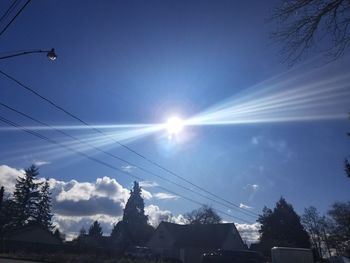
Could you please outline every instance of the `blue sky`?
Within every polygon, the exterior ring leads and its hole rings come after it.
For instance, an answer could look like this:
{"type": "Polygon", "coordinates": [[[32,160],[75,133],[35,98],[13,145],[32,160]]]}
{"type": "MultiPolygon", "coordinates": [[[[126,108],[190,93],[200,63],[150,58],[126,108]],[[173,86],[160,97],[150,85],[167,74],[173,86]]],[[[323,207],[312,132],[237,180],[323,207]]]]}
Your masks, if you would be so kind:
{"type": "MultiPolygon", "coordinates": [[[[187,119],[213,108],[229,104],[244,95],[259,98],[258,92],[276,84],[278,92],[300,86],[299,94],[303,94],[303,86],[343,74],[348,77],[343,65],[348,65],[348,58],[344,57],[338,62],[327,65],[325,70],[312,74],[315,64],[297,65],[295,70],[282,63],[278,45],[271,42],[268,34],[277,26],[266,22],[274,1],[156,1],[48,1],[38,0],[32,2],[0,38],[0,52],[33,49],[56,49],[59,58],[52,64],[42,55],[30,55],[0,61],[0,69],[11,75],[91,124],[102,125],[164,123],[169,116],[177,115],[187,119]],[[278,84],[306,73],[296,86],[278,84]]],[[[272,207],[282,195],[301,213],[306,206],[314,205],[324,213],[334,201],[343,201],[349,198],[349,181],[343,171],[343,159],[349,155],[349,138],[345,135],[350,129],[346,113],[350,110],[344,102],[350,96],[346,92],[341,103],[330,97],[320,115],[335,111],[343,114],[343,118],[309,119],[305,121],[256,122],[221,125],[195,125],[186,127],[176,140],[169,141],[166,131],[162,130],[151,135],[123,143],[174,172],[234,203],[253,207],[249,210],[259,214],[264,206],[272,207]]],[[[8,131],[1,123],[0,138],[0,164],[16,169],[26,168],[33,162],[44,161],[49,163],[40,167],[41,175],[61,181],[95,182],[97,178],[113,178],[125,188],[131,188],[133,178],[63,150],[52,152],[58,148],[20,131],[8,131]]],[[[80,125],[76,121],[1,76],[0,81],[0,101],[52,125],[80,125]]],[[[145,202],[178,215],[198,207],[182,198],[164,199],[151,198],[145,202]]],[[[115,154],[182,184],[182,182],[115,144],[110,143],[100,146],[115,154]]],[[[254,222],[254,218],[247,217],[156,179],[135,168],[128,171],[177,192],[254,222]]],[[[36,124],[1,107],[1,115],[26,127],[36,124]]],[[[94,151],[87,151],[92,155],[119,168],[126,164],[94,151]]],[[[96,133],[86,130],[66,130],[79,138],[95,138],[96,133]]],[[[46,136],[64,143],[68,139],[52,131],[38,131],[46,136]]],[[[9,1],[3,1],[0,7],[2,11],[9,5],[9,1]]],[[[154,188],[146,188],[152,194],[160,192],[154,188]]],[[[296,116],[303,116],[304,111],[295,111],[296,116]]],[[[233,219],[223,215],[228,222],[233,219]]]]}

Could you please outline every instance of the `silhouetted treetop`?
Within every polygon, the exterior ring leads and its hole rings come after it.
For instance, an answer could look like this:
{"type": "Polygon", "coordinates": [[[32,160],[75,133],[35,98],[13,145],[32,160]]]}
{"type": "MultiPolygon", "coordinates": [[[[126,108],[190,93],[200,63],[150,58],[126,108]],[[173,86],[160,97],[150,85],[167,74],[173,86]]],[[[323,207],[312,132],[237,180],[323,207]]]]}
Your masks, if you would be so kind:
{"type": "Polygon", "coordinates": [[[281,198],[276,204],[276,206],[273,210],[266,207],[263,209],[263,213],[257,221],[261,224],[260,233],[260,244],[263,246],[266,253],[269,253],[269,250],[274,246],[281,246],[310,248],[310,243],[308,234],[303,227],[300,221],[300,217],[296,213],[293,208],[292,205],[287,203],[285,199],[281,197],[281,198]]]}
{"type": "Polygon", "coordinates": [[[141,187],[140,187],[138,182],[135,181],[134,184],[133,188],[130,192],[130,196],[126,204],[123,215],[123,222],[129,224],[136,225],[140,224],[143,225],[147,225],[148,217],[145,215],[144,210],[144,201],[141,195],[141,187]]]}
{"type": "Polygon", "coordinates": [[[213,210],[213,208],[207,205],[203,205],[203,206],[190,212],[185,214],[184,216],[186,220],[187,220],[189,224],[217,224],[222,222],[222,218],[213,210]]]}
{"type": "Polygon", "coordinates": [[[88,233],[89,236],[94,238],[98,238],[102,237],[103,233],[102,229],[99,222],[96,220],[90,227],[88,233]]]}
{"type": "Polygon", "coordinates": [[[29,222],[29,221],[33,221],[37,218],[38,214],[38,205],[40,198],[40,194],[39,189],[40,183],[35,182],[36,178],[39,174],[38,169],[34,164],[30,168],[26,169],[23,177],[19,177],[16,181],[15,190],[13,196],[13,200],[15,205],[14,210],[15,208],[15,215],[14,222],[16,226],[22,226],[29,222]]]}

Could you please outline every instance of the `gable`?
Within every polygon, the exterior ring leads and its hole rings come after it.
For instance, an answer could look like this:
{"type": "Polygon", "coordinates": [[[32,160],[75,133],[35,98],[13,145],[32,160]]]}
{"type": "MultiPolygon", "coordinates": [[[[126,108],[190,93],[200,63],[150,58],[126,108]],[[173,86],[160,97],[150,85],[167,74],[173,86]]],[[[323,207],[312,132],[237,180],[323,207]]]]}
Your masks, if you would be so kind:
{"type": "Polygon", "coordinates": [[[157,228],[151,239],[149,240],[148,245],[151,248],[168,248],[173,247],[174,243],[174,238],[171,234],[167,229],[164,224],[161,223],[157,228]]]}
{"type": "Polygon", "coordinates": [[[166,222],[162,222],[157,230],[160,229],[166,230],[166,231],[171,237],[173,241],[173,246],[180,248],[190,247],[199,248],[208,248],[215,249],[222,248],[227,241],[229,235],[235,240],[235,244],[240,248],[243,243],[238,232],[233,224],[206,224],[180,225],[166,222]]]}
{"type": "Polygon", "coordinates": [[[25,229],[19,230],[7,236],[7,240],[15,241],[19,242],[38,243],[44,244],[57,245],[61,243],[52,233],[42,228],[38,227],[31,227],[25,229]]]}

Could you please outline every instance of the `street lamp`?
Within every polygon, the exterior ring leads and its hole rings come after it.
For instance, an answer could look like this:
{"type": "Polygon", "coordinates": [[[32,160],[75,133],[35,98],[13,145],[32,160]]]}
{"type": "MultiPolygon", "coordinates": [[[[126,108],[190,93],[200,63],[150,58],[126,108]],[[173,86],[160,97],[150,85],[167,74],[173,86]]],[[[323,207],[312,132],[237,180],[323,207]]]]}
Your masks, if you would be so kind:
{"type": "Polygon", "coordinates": [[[55,49],[53,48],[50,50],[39,50],[25,51],[12,54],[0,57],[0,60],[19,56],[30,54],[37,53],[46,53],[49,60],[53,61],[57,59],[57,54],[56,56],[55,49]]]}

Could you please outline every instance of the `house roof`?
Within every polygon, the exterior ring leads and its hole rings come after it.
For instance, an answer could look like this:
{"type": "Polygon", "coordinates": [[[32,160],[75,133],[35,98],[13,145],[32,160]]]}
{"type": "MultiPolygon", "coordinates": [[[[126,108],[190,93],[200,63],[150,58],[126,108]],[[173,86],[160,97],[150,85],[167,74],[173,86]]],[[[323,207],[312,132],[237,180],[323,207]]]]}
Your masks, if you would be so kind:
{"type": "Polygon", "coordinates": [[[52,232],[35,223],[30,223],[22,227],[16,229],[6,234],[6,239],[8,240],[25,242],[34,243],[38,243],[56,245],[61,244],[62,242],[52,234],[52,232]]]}
{"type": "Polygon", "coordinates": [[[161,223],[172,236],[175,240],[174,245],[178,247],[190,247],[213,248],[221,248],[222,244],[226,241],[229,233],[237,234],[239,235],[233,223],[217,224],[198,224],[182,225],[166,222],[161,223]]]}

